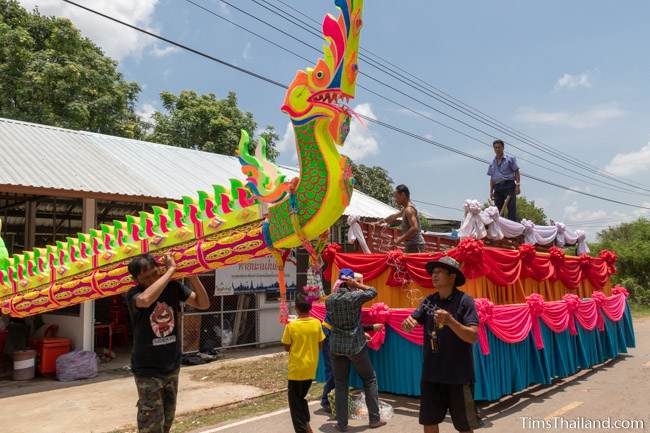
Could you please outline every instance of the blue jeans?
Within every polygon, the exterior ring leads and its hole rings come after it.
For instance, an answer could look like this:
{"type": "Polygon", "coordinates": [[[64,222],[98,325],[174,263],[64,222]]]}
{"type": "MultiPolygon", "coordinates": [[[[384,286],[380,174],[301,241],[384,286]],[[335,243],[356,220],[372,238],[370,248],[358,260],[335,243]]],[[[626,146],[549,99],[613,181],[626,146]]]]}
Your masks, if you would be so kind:
{"type": "Polygon", "coordinates": [[[325,383],[321,400],[321,405],[326,407],[330,406],[329,402],[328,397],[329,392],[335,388],[335,381],[331,362],[329,346],[329,336],[324,341],[322,351],[322,355],[324,364],[325,374],[325,383]]]}

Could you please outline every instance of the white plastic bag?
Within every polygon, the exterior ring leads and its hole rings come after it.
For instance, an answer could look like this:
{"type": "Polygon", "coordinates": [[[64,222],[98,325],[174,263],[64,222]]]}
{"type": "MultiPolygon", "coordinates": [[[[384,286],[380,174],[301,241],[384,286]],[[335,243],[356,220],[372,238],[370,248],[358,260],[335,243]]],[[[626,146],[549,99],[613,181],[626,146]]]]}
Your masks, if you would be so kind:
{"type": "MultiPolygon", "coordinates": [[[[348,396],[348,414],[349,418],[357,420],[362,419],[369,419],[368,410],[365,401],[365,393],[361,392],[357,394],[351,391],[348,396]]],[[[379,404],[380,420],[388,421],[392,418],[394,411],[391,405],[379,399],[379,404]]],[[[332,412],[333,417],[336,417],[335,402],[335,390],[332,390],[328,395],[328,399],[332,412]]]]}
{"type": "MultiPolygon", "coordinates": [[[[356,420],[359,419],[369,419],[368,409],[365,400],[365,392],[360,392],[359,394],[352,397],[351,408],[349,415],[349,417],[356,420]]],[[[379,405],[380,419],[384,421],[389,421],[392,417],[394,412],[391,405],[379,399],[379,405]]]]}

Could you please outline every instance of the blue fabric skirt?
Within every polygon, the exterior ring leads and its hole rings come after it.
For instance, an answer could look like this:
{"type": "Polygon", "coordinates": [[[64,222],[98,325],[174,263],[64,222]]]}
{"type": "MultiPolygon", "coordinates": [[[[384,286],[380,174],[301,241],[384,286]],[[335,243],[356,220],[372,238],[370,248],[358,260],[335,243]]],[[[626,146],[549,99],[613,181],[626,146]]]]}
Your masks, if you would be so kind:
{"type": "MultiPolygon", "coordinates": [[[[621,353],[627,353],[627,349],[635,346],[635,338],[630,311],[628,306],[622,319],[614,323],[605,316],[605,329],[601,333],[597,328],[589,332],[576,323],[578,334],[572,337],[568,330],[560,333],[554,333],[542,322],[540,322],[545,349],[538,350],[535,345],[532,333],[522,342],[513,344],[504,343],[487,330],[490,350],[490,355],[483,355],[478,344],[474,344],[475,400],[496,400],[503,396],[517,392],[535,384],[550,384],[553,379],[569,376],[577,372],[616,357],[621,353]]],[[[388,327],[385,342],[379,351],[370,350],[370,356],[376,372],[380,391],[411,396],[419,396],[422,365],[422,347],[402,338],[388,327]]],[[[356,388],[364,387],[361,380],[352,368],[349,385],[356,388]]],[[[322,357],[320,358],[317,376],[317,381],[324,381],[325,377],[322,357]]]]}

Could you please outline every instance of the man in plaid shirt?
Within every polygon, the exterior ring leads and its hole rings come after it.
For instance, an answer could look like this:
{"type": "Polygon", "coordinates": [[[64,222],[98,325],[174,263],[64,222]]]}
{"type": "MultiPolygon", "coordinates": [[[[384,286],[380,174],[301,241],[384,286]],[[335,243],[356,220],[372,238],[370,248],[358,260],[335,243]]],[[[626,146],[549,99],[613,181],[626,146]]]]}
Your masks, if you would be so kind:
{"type": "Polygon", "coordinates": [[[332,329],[329,340],[332,364],[334,369],[335,385],[335,400],[337,424],[338,431],[347,431],[348,425],[348,396],[350,363],[353,366],[363,381],[371,428],[381,427],[387,423],[380,419],[377,381],[375,373],[370,360],[363,328],[361,321],[361,309],[363,304],[378,296],[376,289],[365,285],[354,279],[354,272],[350,269],[345,268],[340,271],[339,279],[344,281],[335,293],[330,296],[326,302],[327,312],[331,321],[332,329]]]}

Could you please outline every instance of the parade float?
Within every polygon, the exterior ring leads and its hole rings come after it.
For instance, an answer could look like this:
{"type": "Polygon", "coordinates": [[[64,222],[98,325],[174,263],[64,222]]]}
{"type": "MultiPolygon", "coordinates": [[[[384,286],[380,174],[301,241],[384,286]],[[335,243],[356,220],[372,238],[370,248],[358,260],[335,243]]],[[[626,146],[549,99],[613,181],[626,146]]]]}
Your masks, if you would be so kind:
{"type": "MultiPolygon", "coordinates": [[[[371,226],[364,227],[357,239],[365,253],[342,253],[339,245],[329,245],[323,254],[327,265],[324,276],[330,280],[342,268],[349,268],[364,275],[364,283],[376,288],[379,296],[363,310],[363,323],[384,323],[384,330],[373,334],[369,344],[372,361],[377,373],[380,391],[419,396],[422,361],[423,332],[421,325],[409,334],[401,330],[401,324],[423,298],[436,291],[424,266],[428,262],[449,255],[460,262],[467,281],[460,289],[475,298],[480,324],[478,330],[479,342],[474,345],[475,400],[495,400],[524,389],[533,384],[550,384],[554,379],[568,376],[616,357],[636,344],[625,287],[612,286],[610,278],[616,271],[616,253],[602,250],[597,257],[590,256],[583,231],[569,231],[563,223],[537,227],[529,221],[515,222],[500,218],[498,210],[492,206],[484,209],[475,201],[466,201],[465,217],[457,234],[437,234],[428,238],[426,253],[406,254],[384,242],[397,235],[386,236],[371,226]],[[567,255],[565,247],[575,244],[578,255],[567,255]],[[380,252],[367,254],[369,244],[380,252]]],[[[312,314],[322,320],[325,316],[324,304],[315,304],[312,314]]],[[[358,377],[352,377],[354,387],[362,384],[358,377]]],[[[323,379],[323,370],[319,367],[319,377],[323,379]]]]}
{"type": "MultiPolygon", "coordinates": [[[[434,291],[423,264],[447,253],[460,261],[469,281],[461,288],[475,297],[480,320],[480,342],[474,346],[477,400],[493,400],[536,383],[549,383],[554,377],[563,377],[615,357],[634,345],[634,336],[625,288],[611,287],[610,278],[615,271],[616,255],[607,252],[595,257],[566,255],[558,241],[568,238],[557,226],[551,241],[559,246],[542,253],[533,246],[549,238],[552,229],[511,226],[491,212],[468,211],[469,233],[461,243],[445,238],[429,253],[405,254],[395,249],[374,254],[343,254],[333,245],[326,245],[328,231],[349,204],[353,188],[350,161],[338,153],[337,146],[345,144],[353,112],[344,103],[354,98],[363,0],[335,0],[341,15],[325,17],[322,28],[326,42],[323,56],[314,67],[298,72],[286,93],[282,110],[289,115],[295,134],[301,175],[289,181],[266,156],[263,139],[251,154],[248,135],[243,131],[238,151],[244,177],[172,203],[133,215],[45,247],[0,258],[0,306],[3,314],[22,318],[125,292],[135,284],[126,267],[133,257],[146,252],[158,258],[172,253],[178,265],[174,278],[182,278],[272,254],[281,268],[291,248],[304,247],[311,255],[307,292],[319,298],[321,256],[325,263],[325,278],[345,266],[365,274],[366,282],[378,288],[379,296],[364,312],[364,321],[388,325],[370,343],[381,390],[410,395],[419,395],[422,334],[421,326],[409,335],[400,330],[400,324],[424,296],[434,291]],[[480,233],[499,233],[499,229],[522,238],[509,249],[485,246],[480,233]]],[[[279,274],[281,300],[279,320],[285,324],[288,317],[283,272],[279,274]]],[[[322,319],[325,314],[323,304],[314,303],[313,315],[322,319]]]]}

